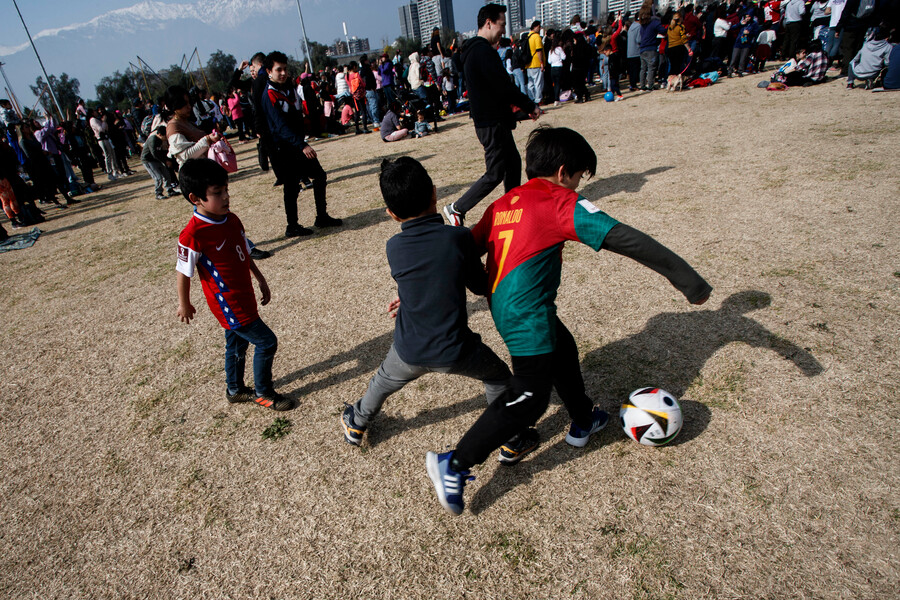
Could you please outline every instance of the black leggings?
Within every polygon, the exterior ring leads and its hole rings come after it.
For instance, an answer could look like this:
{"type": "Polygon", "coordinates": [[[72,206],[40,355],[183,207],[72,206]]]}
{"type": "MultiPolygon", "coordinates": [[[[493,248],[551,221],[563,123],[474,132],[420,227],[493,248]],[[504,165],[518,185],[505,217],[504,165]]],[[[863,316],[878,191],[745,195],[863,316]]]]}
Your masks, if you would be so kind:
{"type": "Polygon", "coordinates": [[[521,431],[534,425],[547,409],[552,388],[556,389],[570,416],[581,427],[588,430],[591,426],[593,402],[586,396],[577,349],[573,336],[557,317],[556,322],[556,347],[552,353],[533,356],[512,356],[513,373],[508,394],[491,403],[459,442],[454,453],[454,469],[465,470],[484,461],[489,454],[521,431]]]}

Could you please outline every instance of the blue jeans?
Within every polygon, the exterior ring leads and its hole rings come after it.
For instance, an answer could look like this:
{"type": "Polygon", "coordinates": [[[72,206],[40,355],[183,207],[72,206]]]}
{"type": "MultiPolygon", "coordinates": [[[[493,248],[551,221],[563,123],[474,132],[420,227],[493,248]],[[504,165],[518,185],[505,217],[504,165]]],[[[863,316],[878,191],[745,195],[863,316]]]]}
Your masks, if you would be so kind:
{"type": "Polygon", "coordinates": [[[841,40],[836,35],[836,29],[829,27],[825,35],[825,39],[823,43],[825,53],[830,59],[834,59],[839,53],[841,40]]]}
{"type": "Polygon", "coordinates": [[[514,82],[518,88],[524,95],[528,96],[528,85],[526,81],[526,77],[524,71],[521,69],[514,69],[512,73],[512,77],[514,82]]]}
{"type": "Polygon", "coordinates": [[[604,54],[599,54],[599,73],[602,83],[604,92],[610,90],[609,74],[608,63],[608,57],[604,54]]]}
{"type": "Polygon", "coordinates": [[[370,118],[374,126],[380,126],[382,115],[379,106],[377,91],[375,90],[366,90],[366,95],[367,108],[370,118]]]}
{"type": "Polygon", "coordinates": [[[226,350],[225,355],[225,367],[227,388],[228,394],[236,394],[244,385],[244,376],[247,348],[252,343],[255,347],[253,364],[255,392],[258,397],[269,395],[274,391],[272,380],[272,366],[278,345],[277,338],[271,330],[260,318],[253,322],[239,328],[225,331],[226,350]]]}
{"type": "Polygon", "coordinates": [[[541,68],[527,68],[528,86],[528,94],[530,99],[536,104],[540,104],[543,96],[543,72],[541,68]]]}
{"type": "Polygon", "coordinates": [[[388,106],[393,102],[397,100],[397,96],[395,90],[394,85],[383,85],[382,89],[385,95],[385,101],[388,106]]]}

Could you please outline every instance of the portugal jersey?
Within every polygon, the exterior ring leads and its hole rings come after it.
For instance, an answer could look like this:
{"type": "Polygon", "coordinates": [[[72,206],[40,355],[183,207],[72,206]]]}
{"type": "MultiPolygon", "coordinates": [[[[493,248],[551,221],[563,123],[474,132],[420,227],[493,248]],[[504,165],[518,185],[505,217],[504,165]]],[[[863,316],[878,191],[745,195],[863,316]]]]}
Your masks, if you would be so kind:
{"type": "Polygon", "coordinates": [[[179,236],[176,270],[189,278],[198,270],[204,294],[211,310],[224,328],[235,329],[249,324],[259,318],[249,267],[250,248],[241,222],[236,215],[229,213],[221,220],[216,221],[195,211],[191,219],[179,236]]]}
{"type": "Polygon", "coordinates": [[[618,222],[573,191],[540,178],[535,178],[507,193],[492,204],[472,231],[476,244],[486,251],[492,314],[496,326],[512,356],[531,356],[550,353],[555,349],[556,313],[555,300],[560,283],[563,245],[568,240],[581,242],[599,251],[607,234],[618,222]]]}

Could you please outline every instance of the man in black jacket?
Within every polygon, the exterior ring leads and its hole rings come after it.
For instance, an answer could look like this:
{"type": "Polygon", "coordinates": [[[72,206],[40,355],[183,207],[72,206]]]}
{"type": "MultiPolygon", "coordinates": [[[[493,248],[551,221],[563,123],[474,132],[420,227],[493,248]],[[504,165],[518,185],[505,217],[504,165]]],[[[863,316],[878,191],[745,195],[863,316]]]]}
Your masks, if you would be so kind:
{"type": "Polygon", "coordinates": [[[444,207],[443,211],[452,226],[461,226],[466,213],[491,192],[503,181],[505,192],[521,184],[521,159],[512,134],[516,124],[512,106],[517,107],[536,120],[542,111],[526,96],[520,92],[508,75],[495,48],[505,31],[506,21],[506,6],[489,3],[480,9],[478,15],[478,35],[464,43],[461,51],[463,72],[468,90],[470,105],[470,116],[473,120],[477,136],[485,150],[486,171],[478,181],[458,200],[444,207]]]}

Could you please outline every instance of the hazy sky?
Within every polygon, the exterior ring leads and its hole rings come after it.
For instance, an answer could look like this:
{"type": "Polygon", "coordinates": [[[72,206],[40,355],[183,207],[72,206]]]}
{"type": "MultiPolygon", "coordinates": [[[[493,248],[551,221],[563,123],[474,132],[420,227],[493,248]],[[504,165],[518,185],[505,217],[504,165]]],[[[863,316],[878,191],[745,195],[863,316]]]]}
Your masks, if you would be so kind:
{"type": "MultiPolygon", "coordinates": [[[[299,54],[301,36],[296,0],[90,0],[17,0],[48,73],[58,75],[64,72],[80,81],[82,97],[95,98],[94,86],[102,77],[116,70],[125,71],[138,55],[156,70],[180,63],[183,54],[190,54],[196,45],[204,63],[217,48],[232,54],[239,60],[259,50],[268,51],[279,49],[289,54],[299,54]]],[[[398,0],[300,0],[309,39],[328,44],[343,36],[342,22],[346,22],[350,34],[369,39],[373,47],[381,47],[383,41],[391,42],[400,35],[398,7],[405,2],[398,0]]],[[[0,4],[0,60],[13,89],[22,104],[30,106],[37,100],[28,88],[41,71],[11,0],[3,0],[0,4]]],[[[461,31],[474,30],[476,14],[484,0],[454,0],[455,27],[461,31]]],[[[6,97],[5,82],[0,81],[0,97],[6,97]]]]}

